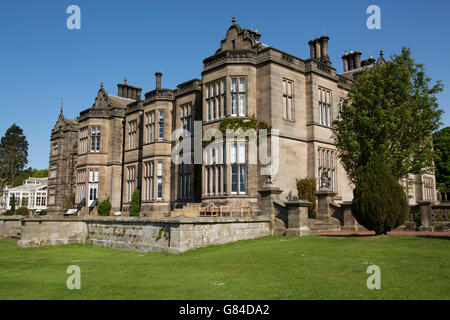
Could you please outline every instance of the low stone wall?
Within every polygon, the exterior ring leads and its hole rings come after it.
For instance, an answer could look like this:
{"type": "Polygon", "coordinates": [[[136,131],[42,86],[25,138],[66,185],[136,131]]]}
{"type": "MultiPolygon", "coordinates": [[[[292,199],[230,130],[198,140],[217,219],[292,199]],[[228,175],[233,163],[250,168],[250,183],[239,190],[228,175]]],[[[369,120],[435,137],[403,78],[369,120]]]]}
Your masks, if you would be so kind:
{"type": "Polygon", "coordinates": [[[22,219],[22,231],[21,238],[18,242],[18,245],[22,247],[32,247],[50,245],[60,245],[76,243],[84,243],[87,237],[87,228],[86,224],[81,218],[73,217],[38,217],[34,218],[26,218],[22,219]]]}
{"type": "Polygon", "coordinates": [[[21,220],[25,217],[21,216],[0,216],[0,237],[15,237],[21,234],[21,220]]]}
{"type": "Polygon", "coordinates": [[[270,218],[264,217],[219,218],[213,217],[146,217],[142,218],[130,217],[119,217],[111,219],[110,217],[86,217],[85,220],[88,227],[88,237],[87,242],[96,246],[145,252],[162,251],[173,253],[180,253],[195,248],[217,244],[223,244],[240,240],[249,239],[270,235],[270,218]]]}
{"type": "Polygon", "coordinates": [[[204,246],[219,244],[223,244],[240,240],[251,239],[271,235],[270,221],[269,217],[181,217],[97,217],[87,216],[85,217],[35,217],[22,219],[22,236],[17,245],[24,247],[31,247],[47,245],[57,245],[73,243],[88,243],[95,246],[144,252],[164,251],[172,253],[178,253],[204,246]]]}

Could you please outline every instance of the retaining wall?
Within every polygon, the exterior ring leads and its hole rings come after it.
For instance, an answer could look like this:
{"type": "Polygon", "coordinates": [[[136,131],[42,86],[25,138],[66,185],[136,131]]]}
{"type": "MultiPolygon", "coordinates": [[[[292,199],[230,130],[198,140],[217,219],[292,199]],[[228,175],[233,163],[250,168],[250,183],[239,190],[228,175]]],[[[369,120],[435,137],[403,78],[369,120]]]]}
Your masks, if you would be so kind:
{"type": "MultiPolygon", "coordinates": [[[[21,219],[22,233],[18,245],[22,247],[33,247],[47,245],[58,245],[74,243],[88,243],[95,246],[144,252],[164,251],[174,253],[180,253],[191,249],[210,245],[223,244],[240,240],[251,239],[271,235],[270,218],[261,216],[257,217],[164,217],[97,217],[87,216],[85,217],[34,217],[21,219]]],[[[0,224],[5,222],[4,217],[0,217],[0,224]]]]}

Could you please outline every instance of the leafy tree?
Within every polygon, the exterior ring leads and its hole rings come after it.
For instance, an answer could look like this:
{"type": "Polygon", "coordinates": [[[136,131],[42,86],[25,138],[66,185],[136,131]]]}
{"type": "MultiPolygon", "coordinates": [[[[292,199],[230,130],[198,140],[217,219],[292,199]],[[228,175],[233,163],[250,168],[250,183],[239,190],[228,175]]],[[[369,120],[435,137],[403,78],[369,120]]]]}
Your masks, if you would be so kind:
{"type": "Polygon", "coordinates": [[[130,216],[139,216],[141,203],[140,201],[141,201],[140,189],[135,189],[132,196],[132,199],[130,211],[130,216]]]}
{"type": "Polygon", "coordinates": [[[32,172],[31,177],[34,178],[44,178],[48,177],[49,172],[48,169],[42,169],[40,170],[36,169],[32,169],[32,172]]]}
{"type": "Polygon", "coordinates": [[[6,132],[4,136],[1,138],[0,145],[0,185],[12,185],[14,181],[14,177],[22,170],[27,163],[28,149],[28,143],[25,136],[23,134],[23,130],[14,123],[6,132]]]}
{"type": "Polygon", "coordinates": [[[444,190],[446,189],[450,189],[450,127],[446,127],[438,131],[433,134],[434,154],[435,173],[436,177],[437,185],[438,189],[444,190]]]}
{"type": "Polygon", "coordinates": [[[353,192],[352,214],[357,221],[367,229],[375,231],[376,234],[385,234],[390,231],[403,224],[407,217],[409,212],[409,205],[403,187],[398,183],[398,179],[393,176],[386,164],[378,159],[369,162],[366,166],[353,192]]]}
{"type": "Polygon", "coordinates": [[[109,196],[108,198],[99,203],[97,211],[100,216],[109,216],[111,211],[111,204],[109,196]]]}
{"type": "Polygon", "coordinates": [[[439,128],[442,111],[438,109],[438,103],[435,95],[443,90],[443,86],[440,81],[430,87],[431,79],[425,75],[423,65],[415,63],[411,57],[409,49],[403,48],[400,55],[394,55],[390,61],[384,64],[378,64],[373,68],[364,72],[362,76],[353,84],[348,96],[343,102],[342,109],[339,114],[339,120],[334,122],[333,133],[341,162],[346,171],[351,182],[357,184],[358,179],[367,163],[376,155],[381,157],[396,178],[402,178],[408,173],[424,173],[432,170],[432,132],[439,128]]]}

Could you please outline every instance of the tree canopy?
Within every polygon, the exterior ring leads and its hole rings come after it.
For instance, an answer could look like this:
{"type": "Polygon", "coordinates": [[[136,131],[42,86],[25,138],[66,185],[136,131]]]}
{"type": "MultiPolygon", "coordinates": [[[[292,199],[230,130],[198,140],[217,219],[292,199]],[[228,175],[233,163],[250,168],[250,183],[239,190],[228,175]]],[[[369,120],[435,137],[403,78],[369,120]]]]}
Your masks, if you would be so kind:
{"type": "Polygon", "coordinates": [[[433,134],[434,154],[435,173],[436,177],[437,187],[443,190],[450,189],[450,126],[442,129],[438,131],[433,134]]]}
{"type": "Polygon", "coordinates": [[[28,156],[28,143],[22,129],[14,123],[6,132],[0,141],[0,185],[13,185],[15,176],[20,173],[28,162],[27,158],[28,156]]]}
{"type": "Polygon", "coordinates": [[[386,64],[378,64],[364,72],[358,80],[353,83],[352,87],[339,112],[339,119],[334,122],[333,134],[341,162],[346,171],[351,182],[356,183],[368,161],[376,155],[382,159],[397,179],[405,176],[409,173],[424,173],[432,170],[432,132],[438,129],[442,112],[439,108],[435,95],[443,90],[443,84],[439,81],[432,86],[430,78],[425,75],[423,64],[418,64],[412,59],[408,48],[403,48],[401,54],[395,55],[386,64]]]}

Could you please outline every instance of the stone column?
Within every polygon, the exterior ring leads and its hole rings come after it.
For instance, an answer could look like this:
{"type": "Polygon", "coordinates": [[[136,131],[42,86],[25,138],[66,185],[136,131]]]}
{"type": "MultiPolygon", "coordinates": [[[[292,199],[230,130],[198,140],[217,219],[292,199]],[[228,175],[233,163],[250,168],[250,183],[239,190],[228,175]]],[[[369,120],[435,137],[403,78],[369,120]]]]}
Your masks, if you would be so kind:
{"type": "Polygon", "coordinates": [[[432,211],[431,205],[431,201],[419,201],[418,203],[420,208],[421,218],[421,222],[423,227],[424,225],[426,231],[427,230],[429,229],[431,231],[432,214],[431,209],[432,211]]]}
{"type": "Polygon", "coordinates": [[[286,236],[300,236],[309,235],[312,233],[307,226],[308,214],[308,210],[311,204],[309,201],[303,200],[290,200],[286,202],[286,207],[288,214],[288,228],[286,231],[286,236]]]}
{"type": "Polygon", "coordinates": [[[318,197],[317,219],[330,219],[332,214],[331,210],[330,205],[333,201],[333,197],[335,197],[336,193],[329,190],[320,190],[316,193],[317,199],[318,197]]]}

